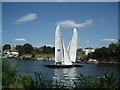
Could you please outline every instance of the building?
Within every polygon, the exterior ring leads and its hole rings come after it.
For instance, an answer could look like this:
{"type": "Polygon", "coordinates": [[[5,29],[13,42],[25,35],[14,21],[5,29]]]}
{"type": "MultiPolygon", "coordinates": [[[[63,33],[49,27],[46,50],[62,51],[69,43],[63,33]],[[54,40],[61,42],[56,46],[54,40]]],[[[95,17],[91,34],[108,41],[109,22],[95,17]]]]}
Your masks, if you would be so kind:
{"type": "Polygon", "coordinates": [[[85,55],[88,55],[88,53],[91,53],[95,51],[96,50],[90,47],[86,47],[88,48],[85,48],[85,55]]]}
{"type": "Polygon", "coordinates": [[[3,56],[12,57],[17,57],[19,54],[18,50],[14,49],[16,48],[12,46],[11,49],[12,50],[4,50],[3,54],[5,55],[3,56]]]}

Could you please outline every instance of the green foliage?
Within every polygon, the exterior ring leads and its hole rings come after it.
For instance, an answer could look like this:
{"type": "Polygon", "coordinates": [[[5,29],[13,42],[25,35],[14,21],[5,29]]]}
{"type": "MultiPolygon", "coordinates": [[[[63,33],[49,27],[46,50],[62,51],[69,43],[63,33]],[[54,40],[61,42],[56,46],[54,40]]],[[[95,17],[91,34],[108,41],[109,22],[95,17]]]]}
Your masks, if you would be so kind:
{"type": "Polygon", "coordinates": [[[42,49],[42,54],[54,54],[55,47],[54,49],[54,47],[52,48],[49,46],[45,46],[41,47],[42,49]]]}
{"type": "Polygon", "coordinates": [[[27,74],[23,74],[20,78],[20,81],[23,87],[24,88],[29,90],[29,88],[37,88],[38,86],[38,84],[36,80],[31,76],[27,74]]]}
{"type": "Polygon", "coordinates": [[[31,54],[33,50],[33,46],[30,44],[27,43],[23,45],[23,49],[26,55],[27,54],[31,54]]]}
{"type": "Polygon", "coordinates": [[[116,75],[115,77],[114,73],[108,74],[108,72],[104,72],[102,76],[97,76],[99,77],[95,78],[91,76],[85,76],[82,74],[81,73],[79,77],[78,81],[79,79],[79,84],[76,84],[76,88],[106,88],[110,90],[114,90],[120,87],[117,85],[119,83],[116,83],[116,75]]]}
{"type": "Polygon", "coordinates": [[[16,66],[12,66],[9,60],[5,59],[3,59],[2,62],[2,77],[3,75],[2,79],[2,83],[3,87],[9,87],[9,85],[14,83],[15,82],[17,77],[17,73],[16,66]]]}
{"type": "Polygon", "coordinates": [[[11,48],[10,44],[5,44],[3,47],[3,51],[6,50],[10,50],[11,48]]]}
{"type": "Polygon", "coordinates": [[[93,82],[93,88],[102,88],[100,87],[104,88],[108,88],[112,90],[116,88],[117,88],[115,84],[116,84],[115,80],[116,82],[116,78],[114,74],[115,73],[108,74],[108,72],[104,72],[103,76],[96,77],[98,78],[94,81],[93,82]]]}
{"type": "Polygon", "coordinates": [[[107,61],[105,62],[114,61],[120,62],[120,60],[119,61],[118,56],[120,58],[120,53],[119,55],[120,51],[120,46],[119,42],[117,43],[113,43],[109,44],[109,46],[108,47],[104,47],[95,49],[95,52],[89,54],[88,57],[89,58],[95,58],[99,61],[102,62],[107,61]]]}
{"type": "Polygon", "coordinates": [[[35,77],[37,78],[35,78],[37,82],[38,87],[36,88],[52,88],[52,81],[49,80],[49,81],[45,79],[45,77],[41,74],[43,73],[33,72],[35,73],[35,77]]]}
{"type": "Polygon", "coordinates": [[[82,55],[86,54],[85,53],[82,49],[83,48],[79,48],[78,50],[77,48],[77,54],[82,55]]]}
{"type": "Polygon", "coordinates": [[[40,54],[41,53],[40,50],[41,49],[35,48],[32,53],[35,54],[40,54]]]}
{"type": "Polygon", "coordinates": [[[24,54],[24,50],[22,45],[17,45],[16,48],[17,51],[18,49],[19,55],[20,56],[24,54]]]}
{"type": "Polygon", "coordinates": [[[55,47],[45,46],[38,48],[32,48],[34,47],[30,44],[27,43],[25,44],[22,46],[23,45],[18,45],[16,46],[16,50],[18,50],[19,54],[19,56],[26,54],[30,54],[34,55],[39,54],[54,54],[55,52],[55,47]]]}

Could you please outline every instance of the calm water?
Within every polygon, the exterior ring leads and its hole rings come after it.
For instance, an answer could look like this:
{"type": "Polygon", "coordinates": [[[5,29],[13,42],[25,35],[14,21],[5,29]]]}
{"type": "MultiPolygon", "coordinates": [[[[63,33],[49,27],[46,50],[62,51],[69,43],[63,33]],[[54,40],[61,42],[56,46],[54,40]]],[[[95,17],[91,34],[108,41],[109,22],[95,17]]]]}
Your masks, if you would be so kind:
{"type": "Polygon", "coordinates": [[[19,70],[20,74],[21,74],[25,73],[30,74],[34,76],[34,72],[41,72],[44,76],[47,79],[52,80],[56,80],[56,79],[62,82],[65,82],[69,84],[69,83],[73,83],[73,80],[77,79],[78,74],[81,73],[88,76],[94,76],[96,77],[103,74],[103,73],[106,69],[109,73],[113,72],[117,75],[115,76],[118,76],[118,80],[120,81],[120,65],[116,64],[90,64],[82,63],[83,65],[83,67],[79,67],[67,68],[50,68],[43,66],[46,64],[50,64],[54,62],[42,61],[38,61],[24,60],[10,59],[10,61],[11,61],[13,65],[19,64],[20,65],[16,68],[19,70]]]}

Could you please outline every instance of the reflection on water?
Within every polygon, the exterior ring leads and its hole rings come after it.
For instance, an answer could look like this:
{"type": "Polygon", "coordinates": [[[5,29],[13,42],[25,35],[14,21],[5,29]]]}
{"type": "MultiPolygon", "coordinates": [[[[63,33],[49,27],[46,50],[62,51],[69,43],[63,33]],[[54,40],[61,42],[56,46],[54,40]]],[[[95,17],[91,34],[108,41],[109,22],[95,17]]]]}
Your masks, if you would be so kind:
{"type": "Polygon", "coordinates": [[[59,69],[54,69],[54,74],[53,78],[55,82],[56,80],[61,83],[64,83],[64,85],[74,85],[74,80],[78,78],[75,77],[79,75],[76,74],[78,74],[76,68],[75,67],[73,68],[59,68],[61,69],[57,68],[59,69]]]}

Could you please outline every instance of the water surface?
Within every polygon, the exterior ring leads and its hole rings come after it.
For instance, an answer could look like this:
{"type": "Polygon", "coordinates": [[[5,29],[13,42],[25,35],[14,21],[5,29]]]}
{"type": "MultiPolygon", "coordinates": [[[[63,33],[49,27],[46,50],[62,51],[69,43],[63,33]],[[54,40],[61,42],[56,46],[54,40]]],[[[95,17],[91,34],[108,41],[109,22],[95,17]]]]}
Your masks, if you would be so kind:
{"type": "Polygon", "coordinates": [[[38,72],[42,73],[44,77],[48,80],[56,80],[67,83],[67,84],[72,83],[74,83],[74,80],[76,80],[79,74],[80,73],[81,73],[88,76],[92,76],[96,77],[102,75],[105,70],[109,72],[109,73],[114,72],[117,77],[119,77],[116,79],[120,80],[120,65],[116,64],[90,64],[82,63],[83,65],[83,67],[79,67],[65,68],[50,68],[43,66],[46,64],[51,64],[54,62],[43,61],[39,61],[25,60],[9,59],[12,63],[14,65],[18,64],[19,66],[16,68],[19,70],[19,74],[23,74],[26,73],[31,75],[34,76],[34,72],[38,72]]]}

